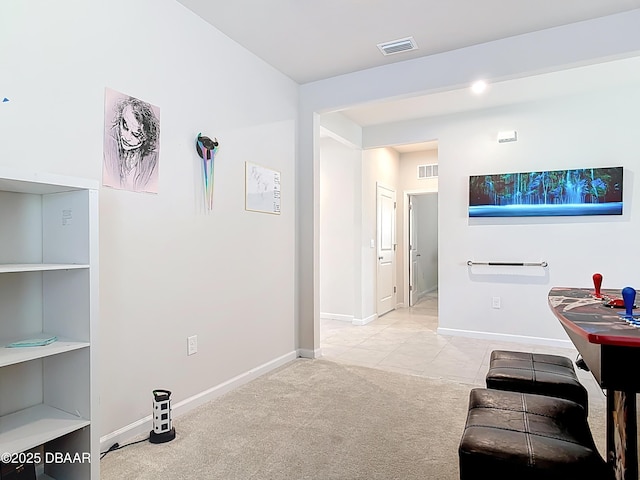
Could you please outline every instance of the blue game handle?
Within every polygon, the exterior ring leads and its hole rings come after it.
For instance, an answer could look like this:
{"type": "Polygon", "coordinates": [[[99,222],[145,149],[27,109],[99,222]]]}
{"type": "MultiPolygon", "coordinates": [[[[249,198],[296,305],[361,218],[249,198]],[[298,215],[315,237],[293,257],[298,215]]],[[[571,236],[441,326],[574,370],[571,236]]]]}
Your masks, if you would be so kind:
{"type": "Polygon", "coordinates": [[[622,295],[626,311],[625,314],[626,317],[633,317],[633,308],[635,300],[636,294],[636,290],[631,287],[626,287],[622,289],[622,295]]]}
{"type": "Polygon", "coordinates": [[[623,302],[625,307],[626,312],[619,312],[619,315],[624,319],[626,323],[636,328],[640,328],[640,314],[634,314],[633,311],[636,294],[636,290],[631,287],[626,287],[622,289],[623,302]]]}

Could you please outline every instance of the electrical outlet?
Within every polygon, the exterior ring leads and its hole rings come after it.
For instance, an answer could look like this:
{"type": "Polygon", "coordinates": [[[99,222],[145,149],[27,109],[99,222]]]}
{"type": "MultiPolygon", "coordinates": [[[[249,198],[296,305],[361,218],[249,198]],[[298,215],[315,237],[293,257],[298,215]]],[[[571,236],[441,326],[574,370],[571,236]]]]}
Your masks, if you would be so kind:
{"type": "Polygon", "coordinates": [[[493,297],[492,300],[492,308],[496,309],[500,309],[501,307],[501,298],[499,297],[493,297]]]}
{"type": "Polygon", "coordinates": [[[187,354],[188,356],[197,353],[197,335],[192,335],[194,336],[190,336],[187,338],[188,348],[187,354]]]}

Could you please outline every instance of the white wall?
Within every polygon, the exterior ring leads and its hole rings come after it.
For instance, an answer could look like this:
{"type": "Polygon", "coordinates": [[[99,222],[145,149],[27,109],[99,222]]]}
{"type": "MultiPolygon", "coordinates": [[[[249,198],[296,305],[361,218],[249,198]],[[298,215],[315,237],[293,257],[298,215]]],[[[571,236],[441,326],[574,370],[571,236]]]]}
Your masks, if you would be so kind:
{"type": "Polygon", "coordinates": [[[377,258],[376,241],[376,184],[380,183],[397,191],[399,183],[399,155],[394,149],[380,148],[363,151],[358,147],[361,141],[361,128],[357,126],[340,114],[321,115],[321,138],[319,144],[319,227],[318,231],[319,253],[318,268],[319,272],[319,314],[321,318],[349,321],[355,324],[365,324],[377,318],[376,291],[377,258]]]}
{"type": "MultiPolygon", "coordinates": [[[[522,249],[532,228],[526,221],[517,227],[494,225],[469,225],[465,206],[468,177],[472,168],[495,168],[515,166],[513,155],[507,155],[495,142],[496,131],[514,128],[523,136],[524,129],[537,132],[513,144],[499,145],[519,151],[523,169],[545,162],[559,169],[573,162],[579,166],[623,163],[629,170],[626,181],[631,186],[636,148],[631,120],[636,93],[632,90],[624,94],[618,91],[615,103],[585,103],[590,97],[559,106],[562,102],[550,101],[545,112],[536,111],[534,106],[522,114],[517,110],[471,114],[463,118],[442,118],[364,129],[363,148],[439,139],[440,295],[440,319],[450,331],[487,331],[497,335],[533,336],[541,339],[562,340],[567,339],[546,305],[547,286],[587,284],[593,271],[608,268],[605,277],[613,285],[627,284],[633,269],[616,266],[627,263],[623,258],[611,261],[611,244],[620,241],[626,245],[636,232],[629,212],[609,226],[610,219],[579,219],[564,223],[560,220],[542,222],[534,249],[522,249]],[[524,255],[545,256],[551,266],[541,279],[515,277],[484,280],[472,278],[466,268],[466,256],[524,255]],[[487,312],[485,300],[495,295],[503,297],[504,309],[487,312]],[[602,224],[615,233],[625,232],[625,237],[603,235],[602,224]],[[523,285],[532,285],[532,291],[516,296],[523,285]],[[562,242],[560,234],[568,237],[566,247],[555,249],[562,242]],[[531,312],[533,321],[522,320],[523,311],[531,312]],[[593,258],[593,251],[604,252],[598,260],[593,258]],[[469,305],[482,310],[470,313],[469,305]]],[[[625,13],[505,39],[455,51],[358,72],[304,85],[301,89],[298,145],[297,200],[299,206],[297,231],[299,343],[310,350],[319,346],[318,285],[314,268],[318,252],[319,224],[315,217],[317,200],[318,114],[344,109],[358,104],[465,87],[475,78],[483,77],[490,81],[501,81],[640,55],[639,9],[625,13]]]]}
{"type": "Polygon", "coordinates": [[[149,416],[153,388],[171,389],[174,406],[272,361],[296,356],[294,255],[295,183],[294,166],[298,86],[207,24],[174,0],[121,0],[83,1],[9,0],[0,15],[1,95],[11,101],[0,104],[0,166],[100,179],[105,86],[129,94],[161,107],[160,180],[158,195],[139,194],[103,188],[100,193],[100,355],[101,435],[107,435],[149,416]],[[282,171],[282,214],[278,216],[244,211],[244,161],[254,162],[282,171]],[[221,146],[216,158],[214,212],[203,212],[200,169],[194,141],[198,133],[217,137],[221,146]],[[186,357],[186,337],[198,335],[198,354],[186,357]]]}
{"type": "Polygon", "coordinates": [[[633,86],[626,88],[613,88],[585,94],[437,119],[424,119],[376,128],[385,136],[395,131],[421,136],[426,132],[439,139],[439,283],[441,332],[559,344],[567,341],[567,337],[548,307],[547,296],[549,289],[555,286],[592,287],[591,275],[598,270],[602,274],[609,289],[640,284],[640,277],[633,268],[633,257],[624,256],[625,249],[634,250],[634,238],[640,231],[640,224],[633,210],[639,201],[634,184],[635,173],[640,165],[636,152],[640,149],[640,138],[635,134],[637,114],[640,105],[640,88],[633,86]],[[468,179],[470,175],[486,173],[528,171],[620,165],[625,167],[625,207],[623,216],[583,217],[545,217],[514,219],[468,219],[468,179]],[[466,260],[489,261],[548,261],[549,267],[467,268],[466,260]],[[509,127],[518,131],[518,142],[503,144],[496,143],[496,133],[509,127]],[[492,309],[491,302],[493,296],[501,297],[502,309],[492,309]]]}
{"type": "Polygon", "coordinates": [[[438,151],[436,147],[434,149],[403,153],[400,154],[400,169],[399,173],[400,177],[400,187],[405,191],[437,191],[437,186],[438,178],[418,178],[418,165],[438,164],[438,151]]]}
{"type": "MultiPolygon", "coordinates": [[[[398,194],[397,189],[399,166],[399,153],[390,148],[378,148],[363,151],[362,164],[362,236],[361,248],[362,268],[361,274],[362,282],[362,304],[361,319],[366,323],[376,318],[377,312],[376,282],[377,276],[377,247],[378,243],[376,227],[377,223],[377,183],[396,191],[396,197],[398,194]],[[371,248],[371,239],[375,242],[376,248],[371,248]]],[[[396,257],[396,268],[399,263],[396,257]]]]}
{"type": "MultiPolygon", "coordinates": [[[[344,320],[360,324],[373,320],[376,316],[376,271],[375,248],[370,247],[376,231],[375,186],[379,181],[397,192],[397,246],[396,269],[397,302],[399,307],[403,307],[406,278],[405,212],[403,191],[424,191],[437,192],[437,179],[417,179],[417,164],[437,163],[437,149],[401,154],[391,149],[373,149],[363,152],[335,132],[347,135],[354,127],[340,114],[321,115],[322,135],[320,142],[320,223],[319,234],[320,256],[320,318],[344,320]]],[[[421,258],[424,288],[433,290],[437,285],[437,194],[422,198],[424,216],[418,219],[425,245],[424,254],[421,258]]],[[[352,136],[353,141],[362,141],[356,136],[352,136]]]]}
{"type": "Polygon", "coordinates": [[[442,267],[440,281],[440,326],[448,329],[566,340],[564,332],[547,305],[547,292],[554,286],[591,287],[591,275],[599,270],[609,288],[621,288],[627,285],[640,285],[640,277],[635,271],[633,258],[626,257],[623,252],[635,250],[635,238],[640,231],[640,224],[634,209],[640,200],[633,181],[640,162],[636,153],[640,148],[640,138],[636,133],[637,113],[640,106],[640,88],[634,87],[489,111],[480,116],[464,116],[441,125],[440,146],[440,259],[442,267]],[[625,207],[623,216],[481,220],[469,220],[466,209],[468,202],[468,175],[491,172],[529,171],[621,165],[625,167],[625,207]],[[506,261],[548,261],[549,268],[534,267],[506,269],[468,268],[465,263],[468,259],[506,261]],[[515,143],[497,144],[494,134],[508,124],[518,131],[519,139],[515,143]],[[502,309],[491,309],[491,299],[495,296],[501,297],[502,309]],[[466,300],[460,302],[460,291],[466,300]]]}
{"type": "Polygon", "coordinates": [[[353,321],[355,312],[355,272],[356,264],[353,260],[355,254],[354,243],[361,230],[361,226],[356,225],[355,195],[360,195],[360,190],[353,187],[361,181],[359,173],[362,154],[361,150],[341,143],[329,137],[321,139],[320,184],[320,226],[321,230],[320,247],[320,309],[323,318],[349,321],[353,321]],[[356,178],[356,167],[359,174],[356,178]]]}

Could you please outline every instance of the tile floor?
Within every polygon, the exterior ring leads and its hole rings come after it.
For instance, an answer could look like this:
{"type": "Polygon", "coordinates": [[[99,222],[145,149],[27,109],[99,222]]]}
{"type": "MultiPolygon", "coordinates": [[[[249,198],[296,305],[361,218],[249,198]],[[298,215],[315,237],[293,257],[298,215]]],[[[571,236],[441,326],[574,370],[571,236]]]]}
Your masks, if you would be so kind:
{"type": "MultiPolygon", "coordinates": [[[[575,349],[551,347],[518,343],[500,342],[437,334],[438,319],[437,292],[426,295],[415,307],[397,309],[364,326],[356,326],[344,321],[321,320],[321,349],[323,357],[330,360],[382,369],[407,374],[435,378],[440,378],[476,386],[483,386],[492,349],[500,349],[564,355],[574,360],[578,354],[575,349]]],[[[578,377],[588,390],[590,403],[599,402],[604,407],[606,397],[590,373],[578,370],[578,377]]]]}

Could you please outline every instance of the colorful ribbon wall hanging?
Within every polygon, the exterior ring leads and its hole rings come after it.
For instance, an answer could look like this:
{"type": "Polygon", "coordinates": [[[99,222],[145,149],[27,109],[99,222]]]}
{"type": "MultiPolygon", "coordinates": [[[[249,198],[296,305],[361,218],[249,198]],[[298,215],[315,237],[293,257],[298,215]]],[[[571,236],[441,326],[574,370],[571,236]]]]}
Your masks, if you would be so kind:
{"type": "Polygon", "coordinates": [[[202,136],[199,132],[196,142],[196,151],[202,160],[203,170],[203,187],[205,203],[206,208],[211,211],[213,207],[214,168],[214,161],[219,145],[217,139],[212,140],[206,136],[202,136]]]}

